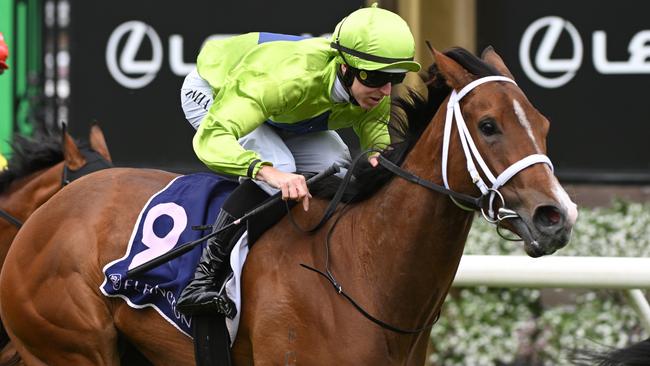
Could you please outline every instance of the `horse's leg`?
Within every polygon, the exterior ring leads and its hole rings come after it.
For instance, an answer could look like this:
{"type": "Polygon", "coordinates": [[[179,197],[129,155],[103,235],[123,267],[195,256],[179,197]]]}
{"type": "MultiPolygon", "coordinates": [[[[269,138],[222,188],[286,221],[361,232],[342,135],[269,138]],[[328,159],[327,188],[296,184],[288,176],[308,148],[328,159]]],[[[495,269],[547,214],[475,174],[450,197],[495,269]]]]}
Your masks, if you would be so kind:
{"type": "MultiPolygon", "coordinates": [[[[96,260],[97,241],[94,229],[77,224],[73,218],[60,221],[55,229],[43,222],[39,230],[22,230],[10,250],[0,278],[1,315],[13,342],[27,365],[120,365],[116,347],[117,333],[108,305],[97,289],[101,281],[101,270],[96,260]],[[31,245],[19,245],[27,243],[39,243],[31,245]]],[[[36,213],[32,218],[37,220],[41,219],[36,213]]]]}

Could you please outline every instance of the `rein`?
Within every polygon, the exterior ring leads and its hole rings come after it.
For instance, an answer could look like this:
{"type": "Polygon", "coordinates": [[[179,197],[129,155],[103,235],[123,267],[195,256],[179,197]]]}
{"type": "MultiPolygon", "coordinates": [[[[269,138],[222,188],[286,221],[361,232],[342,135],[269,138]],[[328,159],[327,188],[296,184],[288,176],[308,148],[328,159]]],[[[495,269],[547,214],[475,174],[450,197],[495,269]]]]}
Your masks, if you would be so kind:
{"type": "Polygon", "coordinates": [[[382,155],[378,155],[378,159],[381,165],[392,173],[408,181],[422,186],[439,193],[450,196],[454,200],[460,201],[470,206],[474,209],[481,209],[483,198],[486,196],[475,197],[454,191],[446,187],[431,182],[403,169],[386,158],[382,155]]]}
{"type": "MultiPolygon", "coordinates": [[[[513,80],[503,76],[489,76],[475,80],[464,87],[460,92],[452,91],[448,104],[443,139],[442,168],[444,186],[433,183],[401,168],[380,154],[378,158],[381,165],[394,174],[408,181],[419,185],[441,194],[448,195],[456,205],[462,209],[471,211],[480,210],[486,220],[491,223],[497,225],[497,233],[502,237],[509,240],[500,232],[498,224],[502,221],[520,217],[515,211],[505,207],[505,201],[498,189],[506,183],[519,172],[532,165],[540,163],[548,164],[553,171],[553,166],[549,158],[542,154],[533,154],[519,160],[506,169],[497,178],[493,175],[478,151],[464,120],[459,101],[473,89],[484,83],[494,81],[504,81],[516,84],[513,80]],[[481,192],[481,196],[476,197],[453,191],[449,186],[447,176],[447,162],[451,132],[454,116],[467,164],[467,169],[474,183],[481,192]],[[477,160],[483,172],[493,186],[488,188],[477,169],[473,159],[477,160]],[[500,199],[501,205],[495,215],[493,205],[496,196],[500,199]],[[488,213],[485,212],[485,199],[488,199],[488,213]]],[[[337,293],[342,296],[356,308],[364,317],[383,328],[401,334],[415,334],[431,328],[439,318],[440,312],[436,314],[435,319],[431,323],[415,329],[406,329],[389,324],[370,314],[349,295],[344,291],[342,286],[335,278],[330,267],[330,240],[334,229],[348,207],[346,203],[328,231],[325,242],[326,254],[325,270],[323,271],[302,263],[299,265],[326,278],[334,288],[337,293]]],[[[295,221],[287,204],[287,208],[290,221],[299,230],[305,232],[313,232],[319,229],[335,211],[350,180],[354,168],[369,151],[365,151],[356,158],[327,208],[322,218],[317,225],[308,230],[302,229],[295,221]]]]}
{"type": "MultiPolygon", "coordinates": [[[[325,242],[326,256],[325,271],[319,270],[311,266],[301,263],[299,264],[304,268],[314,272],[326,278],[334,288],[337,293],[342,296],[356,308],[364,317],[383,328],[401,334],[414,334],[419,333],[433,326],[438,319],[439,312],[431,323],[416,329],[405,329],[385,322],[372,315],[366,310],[351,296],[344,291],[342,286],[335,278],[330,267],[330,239],[335,227],[343,216],[349,206],[345,204],[336,219],[328,230],[325,242]]],[[[307,233],[312,233],[319,229],[332,216],[344,193],[351,179],[353,170],[360,162],[362,158],[365,158],[367,153],[374,151],[370,149],[359,154],[348,169],[336,193],[330,202],[321,219],[316,225],[309,229],[304,229],[298,225],[293,216],[289,206],[286,202],[288,215],[290,221],[297,230],[307,233]]],[[[405,176],[409,176],[408,180],[414,179],[413,181],[437,191],[455,195],[460,199],[474,200],[472,197],[457,193],[440,186],[409,173],[397,166],[379,154],[380,161],[383,166],[385,162],[389,162],[391,166],[397,168],[396,173],[388,167],[388,169],[396,175],[405,176]]]]}
{"type": "Polygon", "coordinates": [[[0,218],[2,218],[8,222],[15,226],[19,229],[22,227],[23,223],[18,219],[10,214],[6,211],[2,209],[0,209],[0,218]]]}

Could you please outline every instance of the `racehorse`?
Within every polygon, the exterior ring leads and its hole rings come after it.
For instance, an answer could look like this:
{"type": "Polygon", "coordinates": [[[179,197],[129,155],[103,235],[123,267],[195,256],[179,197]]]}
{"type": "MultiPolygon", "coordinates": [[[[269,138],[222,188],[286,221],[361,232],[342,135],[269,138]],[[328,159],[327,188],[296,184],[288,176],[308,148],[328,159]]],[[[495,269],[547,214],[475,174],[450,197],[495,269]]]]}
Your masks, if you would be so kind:
{"type": "MultiPolygon", "coordinates": [[[[349,204],[341,205],[325,227],[310,234],[295,229],[292,223],[305,227],[318,221],[327,201],[317,198],[308,213],[297,209],[269,230],[252,246],[243,273],[241,321],[232,350],[235,365],[335,365],[423,365],[430,332],[454,277],[475,212],[471,208],[522,237],[527,254],[535,257],[552,253],[567,244],[578,211],[553,174],[551,164],[545,155],[549,121],[531,105],[496,52],[488,47],[480,59],[459,48],[443,53],[433,50],[435,62],[429,70],[427,98],[413,94],[399,102],[407,117],[391,120],[395,143],[382,153],[382,168],[358,167],[349,204]],[[474,162],[484,168],[479,174],[474,162]]],[[[118,334],[124,334],[154,365],[194,365],[192,342],[150,308],[135,310],[120,299],[104,297],[99,289],[104,279],[103,266],[124,254],[132,228],[144,204],[177,175],[163,171],[121,168],[102,171],[75,182],[44,204],[27,222],[14,241],[0,277],[0,314],[12,339],[27,365],[119,365],[116,345],[118,334]]]]}
{"type": "Polygon", "coordinates": [[[80,176],[97,169],[93,166],[88,165],[90,159],[99,167],[106,167],[111,166],[111,157],[107,147],[103,133],[99,126],[95,124],[90,128],[89,141],[90,147],[79,148],[69,134],[64,133],[62,137],[53,132],[47,132],[33,139],[16,136],[14,146],[14,156],[9,162],[8,168],[0,173],[0,265],[2,264],[9,248],[22,223],[38,208],[70,181],[71,175],[80,176]]]}
{"type": "MultiPolygon", "coordinates": [[[[4,262],[6,254],[15,236],[25,220],[39,207],[74,178],[111,165],[111,158],[101,129],[96,124],[91,127],[89,137],[89,147],[78,147],[69,134],[47,131],[31,139],[16,134],[13,145],[14,154],[6,170],[0,172],[0,267],[4,262]]],[[[4,331],[0,337],[0,365],[16,361],[15,354],[4,331]]]]}

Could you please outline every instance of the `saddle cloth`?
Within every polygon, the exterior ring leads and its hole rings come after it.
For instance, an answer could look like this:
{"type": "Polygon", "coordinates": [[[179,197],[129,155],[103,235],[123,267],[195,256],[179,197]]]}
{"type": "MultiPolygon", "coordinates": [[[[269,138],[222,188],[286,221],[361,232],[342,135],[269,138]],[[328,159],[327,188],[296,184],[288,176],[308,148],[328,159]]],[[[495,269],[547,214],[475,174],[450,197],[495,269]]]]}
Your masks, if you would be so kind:
{"type": "MultiPolygon", "coordinates": [[[[136,221],[124,256],[105,265],[103,271],[105,279],[99,289],[105,296],[123,298],[129,306],[138,309],[149,307],[153,308],[167,321],[188,337],[192,335],[192,318],[177,312],[175,305],[183,289],[192,278],[204,247],[205,243],[174,259],[135,278],[126,279],[126,271],[136,267],[169,251],[182,244],[196,240],[210,233],[210,229],[203,231],[194,230],[191,226],[198,226],[212,223],[228,195],[237,187],[237,183],[209,173],[198,173],[177,177],[164,188],[153,195],[145,205],[136,221]]],[[[234,319],[227,319],[227,326],[233,341],[236,335],[241,309],[240,282],[241,271],[248,251],[246,232],[233,249],[230,260],[234,275],[226,284],[227,294],[237,307],[237,314],[234,319]]]]}

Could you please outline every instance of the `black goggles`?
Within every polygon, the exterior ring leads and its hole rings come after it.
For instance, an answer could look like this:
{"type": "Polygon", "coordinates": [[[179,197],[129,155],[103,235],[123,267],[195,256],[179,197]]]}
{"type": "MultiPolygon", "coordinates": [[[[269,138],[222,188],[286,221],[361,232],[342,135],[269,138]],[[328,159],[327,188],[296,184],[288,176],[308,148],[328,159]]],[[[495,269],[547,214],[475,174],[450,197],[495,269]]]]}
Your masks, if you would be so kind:
{"type": "Polygon", "coordinates": [[[361,83],[366,86],[372,88],[378,88],[383,86],[389,83],[394,86],[395,85],[402,83],[407,73],[395,72],[397,73],[379,71],[375,71],[361,70],[353,67],[347,66],[350,70],[361,83]]]}

